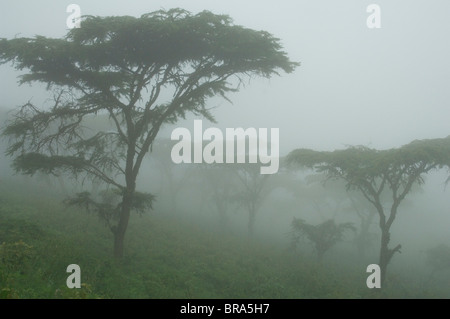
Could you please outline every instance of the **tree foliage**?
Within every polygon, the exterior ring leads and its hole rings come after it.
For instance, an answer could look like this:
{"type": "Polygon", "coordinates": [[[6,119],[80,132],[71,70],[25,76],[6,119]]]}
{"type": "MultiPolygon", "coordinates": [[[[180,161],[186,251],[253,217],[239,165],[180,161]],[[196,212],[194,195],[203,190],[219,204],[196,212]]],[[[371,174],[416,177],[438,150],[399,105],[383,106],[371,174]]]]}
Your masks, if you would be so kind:
{"type": "MultiPolygon", "coordinates": [[[[119,190],[103,190],[98,198],[94,198],[91,193],[85,192],[77,193],[76,196],[65,199],[64,202],[67,206],[72,206],[81,208],[91,213],[95,213],[100,219],[114,233],[117,227],[115,223],[119,220],[120,216],[122,202],[121,199],[123,195],[119,190]]],[[[139,192],[135,192],[133,198],[133,202],[131,206],[132,210],[140,214],[144,213],[148,210],[152,208],[155,197],[154,195],[139,192]]]]}
{"type": "Polygon", "coordinates": [[[332,219],[327,220],[317,225],[312,225],[307,223],[301,219],[294,218],[292,223],[293,237],[293,243],[295,247],[302,236],[306,236],[307,239],[313,243],[319,260],[320,261],[325,253],[338,242],[342,240],[345,232],[350,230],[356,233],[356,229],[352,223],[344,223],[336,224],[334,220],[332,219]]]}
{"type": "Polygon", "coordinates": [[[346,149],[329,152],[323,152],[306,149],[293,150],[287,157],[286,161],[292,165],[298,165],[324,173],[328,179],[343,179],[346,183],[347,189],[357,189],[375,207],[379,216],[379,225],[382,232],[381,239],[380,262],[382,281],[384,281],[387,265],[396,251],[400,253],[401,245],[397,245],[392,249],[388,247],[390,240],[390,229],[396,217],[400,205],[414,185],[420,185],[424,183],[424,176],[431,171],[450,167],[450,137],[424,140],[417,140],[396,149],[380,150],[371,149],[366,147],[350,147],[346,149]],[[381,198],[382,193],[389,193],[391,197],[391,209],[386,209],[381,198]]]}
{"type": "Polygon", "coordinates": [[[5,130],[4,134],[13,138],[14,142],[9,149],[9,155],[22,152],[52,155],[63,153],[56,161],[35,161],[36,157],[18,161],[16,167],[26,173],[31,173],[41,168],[37,163],[42,163],[45,171],[55,168],[69,167],[80,168],[108,182],[113,182],[109,176],[112,171],[120,170],[120,161],[127,161],[127,150],[134,154],[130,168],[136,176],[139,165],[163,123],[172,122],[189,111],[213,119],[206,105],[207,98],[236,91],[243,82],[243,75],[255,75],[269,77],[280,69],[291,73],[297,64],[288,60],[278,40],[266,32],[256,31],[233,25],[230,17],[204,12],[194,15],[180,9],[143,14],[140,18],[128,17],[85,17],[80,28],[72,29],[64,39],[52,39],[40,36],[34,38],[0,39],[0,63],[12,62],[17,69],[31,71],[21,76],[21,83],[42,82],[48,84],[48,88],[57,88],[54,103],[49,110],[42,110],[27,102],[5,130]],[[86,116],[107,113],[115,128],[109,132],[87,133],[81,124],[86,116]],[[170,93],[162,96],[163,89],[170,93]]]}
{"type": "MultiPolygon", "coordinates": [[[[290,73],[299,65],[289,60],[278,39],[264,31],[256,31],[233,24],[230,17],[205,11],[194,15],[180,8],[145,14],[138,18],[127,16],[102,17],[84,16],[80,27],[70,30],[64,38],[56,39],[39,36],[31,38],[0,39],[0,64],[11,63],[17,70],[28,70],[20,79],[20,83],[43,82],[53,93],[52,102],[38,107],[29,101],[22,106],[2,132],[10,138],[9,155],[15,156],[14,168],[21,173],[32,174],[38,171],[54,174],[68,173],[100,180],[121,190],[123,196],[119,223],[115,233],[117,245],[122,246],[136,187],[136,182],[144,157],[149,151],[161,127],[167,123],[173,123],[190,112],[214,120],[206,103],[209,98],[219,95],[228,100],[228,94],[239,90],[246,80],[254,76],[269,77],[282,71],[290,73]],[[110,129],[102,130],[86,124],[96,116],[108,117],[110,129]]],[[[122,255],[120,246],[115,255],[122,255]]]]}
{"type": "Polygon", "coordinates": [[[247,154],[247,157],[246,163],[242,164],[231,164],[232,173],[238,178],[240,186],[239,192],[236,196],[237,201],[241,204],[248,213],[248,232],[250,236],[253,236],[256,219],[256,216],[263,202],[270,193],[272,189],[268,183],[269,175],[260,173],[262,164],[259,160],[257,163],[249,163],[247,154]]]}
{"type": "Polygon", "coordinates": [[[291,164],[298,164],[305,167],[314,169],[319,172],[323,172],[331,179],[341,178],[345,180],[348,188],[358,188],[367,197],[380,195],[386,185],[392,189],[396,189],[395,199],[403,199],[414,183],[423,184],[423,174],[432,170],[450,167],[450,137],[443,138],[414,141],[397,149],[376,150],[365,147],[351,147],[344,150],[338,150],[330,152],[323,152],[304,149],[295,150],[288,155],[287,161],[291,164]]]}

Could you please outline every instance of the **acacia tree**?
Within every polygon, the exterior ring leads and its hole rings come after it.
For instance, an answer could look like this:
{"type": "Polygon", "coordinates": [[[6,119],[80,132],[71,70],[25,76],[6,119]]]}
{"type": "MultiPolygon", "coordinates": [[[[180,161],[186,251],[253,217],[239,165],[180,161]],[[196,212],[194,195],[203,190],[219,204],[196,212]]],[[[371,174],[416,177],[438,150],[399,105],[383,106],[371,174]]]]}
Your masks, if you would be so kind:
{"type": "Polygon", "coordinates": [[[394,254],[400,251],[402,245],[398,245],[393,248],[389,247],[391,227],[397,215],[398,208],[415,184],[423,184],[425,175],[432,170],[450,168],[450,137],[426,140],[417,140],[396,149],[382,150],[376,150],[364,147],[351,147],[347,149],[330,152],[323,152],[306,149],[298,149],[291,152],[286,159],[288,163],[304,166],[326,174],[327,178],[336,179],[343,179],[346,183],[348,189],[357,189],[375,208],[379,217],[379,226],[381,230],[381,240],[379,262],[381,273],[381,282],[385,282],[387,266],[394,254]],[[390,209],[386,209],[383,205],[385,201],[380,197],[384,193],[388,193],[391,197],[390,209]]]}
{"type": "Polygon", "coordinates": [[[351,231],[355,232],[356,230],[352,223],[344,223],[336,224],[334,220],[332,219],[327,220],[317,225],[312,225],[307,223],[301,219],[294,218],[291,225],[293,234],[293,245],[295,248],[299,241],[301,236],[306,236],[314,245],[317,255],[318,261],[321,262],[325,253],[337,243],[342,240],[345,232],[347,231],[351,231]]]}
{"type": "MultiPolygon", "coordinates": [[[[299,179],[289,187],[290,191],[298,198],[303,198],[315,207],[314,213],[317,213],[324,222],[329,219],[336,220],[338,215],[347,214],[355,215],[359,221],[359,227],[355,239],[358,255],[362,260],[365,256],[365,252],[372,242],[374,235],[370,231],[374,220],[377,214],[375,209],[361,194],[356,191],[347,191],[343,180],[335,180],[331,181],[323,174],[311,174],[304,177],[305,185],[299,179]]],[[[290,167],[291,172],[296,170],[292,167],[290,167]]]]}
{"type": "Polygon", "coordinates": [[[348,192],[348,197],[350,201],[351,212],[356,214],[360,222],[359,226],[359,230],[357,235],[355,239],[359,257],[362,260],[366,257],[366,250],[370,247],[375,235],[370,232],[371,228],[377,213],[375,209],[362,195],[355,192],[348,192]]]}
{"type": "Polygon", "coordinates": [[[346,191],[344,180],[339,180],[331,181],[327,179],[325,174],[315,174],[306,176],[307,183],[316,192],[309,192],[307,195],[314,203],[317,212],[324,218],[323,210],[327,211],[334,221],[339,213],[349,213],[355,215],[359,220],[359,226],[355,241],[357,248],[359,257],[363,259],[373,237],[370,231],[371,226],[376,214],[376,210],[360,193],[353,191],[346,191]],[[317,187],[320,190],[317,192],[317,187]]]}
{"type": "Polygon", "coordinates": [[[152,159],[157,165],[159,171],[161,172],[162,176],[161,190],[163,195],[168,195],[170,204],[169,209],[171,214],[173,215],[177,213],[177,204],[181,191],[188,186],[189,180],[194,173],[193,165],[187,164],[177,164],[170,160],[172,147],[177,143],[169,139],[156,139],[152,146],[152,159]]]}
{"type": "Polygon", "coordinates": [[[20,83],[43,82],[54,92],[54,101],[49,105],[37,106],[30,102],[23,105],[2,133],[12,140],[7,154],[15,156],[14,167],[18,171],[29,175],[39,171],[51,174],[68,173],[98,179],[119,190],[121,195],[117,224],[112,228],[114,236],[114,254],[118,259],[123,256],[124,237],[133,206],[142,206],[134,202],[136,191],[136,179],[144,159],[163,124],[172,123],[189,112],[214,120],[206,104],[209,98],[217,95],[227,99],[228,93],[237,91],[245,79],[253,76],[270,77],[279,71],[292,72],[298,64],[289,60],[278,39],[264,31],[256,31],[233,24],[230,17],[205,11],[194,15],[180,8],[144,14],[139,18],[127,16],[102,17],[90,16],[84,17],[79,28],[71,29],[64,38],[56,39],[41,36],[0,40],[0,64],[11,62],[16,69],[30,71],[21,77],[20,83]],[[88,117],[107,114],[113,130],[96,130],[95,126],[87,128],[83,125],[88,117]]]}
{"type": "Polygon", "coordinates": [[[263,202],[271,192],[272,188],[267,182],[269,179],[269,175],[260,173],[260,171],[262,164],[258,161],[257,163],[233,164],[230,168],[239,181],[241,186],[239,192],[236,198],[238,201],[244,208],[248,214],[248,220],[247,227],[250,238],[253,237],[257,213],[260,209],[263,202]]]}
{"type": "Polygon", "coordinates": [[[218,220],[220,229],[224,231],[228,231],[230,226],[230,211],[235,210],[239,207],[237,202],[239,195],[239,182],[234,174],[230,170],[233,164],[214,163],[216,164],[202,164],[198,166],[198,174],[202,179],[204,188],[202,189],[202,193],[207,195],[209,203],[218,214],[218,220]]]}

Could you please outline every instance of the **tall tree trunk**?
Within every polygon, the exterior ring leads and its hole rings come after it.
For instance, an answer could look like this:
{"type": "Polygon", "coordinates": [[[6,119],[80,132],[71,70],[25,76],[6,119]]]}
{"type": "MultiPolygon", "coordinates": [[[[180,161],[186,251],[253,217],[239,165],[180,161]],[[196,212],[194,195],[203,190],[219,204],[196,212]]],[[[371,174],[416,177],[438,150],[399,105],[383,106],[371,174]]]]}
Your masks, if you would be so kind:
{"type": "Polygon", "coordinates": [[[125,234],[127,229],[131,211],[132,205],[133,195],[134,191],[130,190],[126,190],[123,196],[122,203],[122,207],[119,222],[115,230],[114,235],[114,257],[119,260],[123,258],[125,234]]]}
{"type": "Polygon", "coordinates": [[[218,209],[219,217],[219,229],[223,231],[228,230],[229,230],[230,223],[227,211],[227,208],[222,206],[226,206],[226,204],[221,204],[223,205],[219,205],[218,209]]]}
{"type": "Polygon", "coordinates": [[[318,263],[322,263],[324,254],[327,251],[323,249],[317,249],[317,259],[318,263]]]}
{"type": "Polygon", "coordinates": [[[389,261],[388,258],[389,250],[388,245],[390,240],[390,236],[389,232],[386,228],[386,227],[381,229],[382,233],[381,238],[381,243],[380,250],[379,263],[381,274],[381,284],[384,284],[386,276],[387,266],[389,261]]]}
{"type": "Polygon", "coordinates": [[[382,230],[381,242],[379,263],[381,274],[381,284],[383,285],[385,281],[386,277],[387,267],[391,259],[395,253],[396,252],[400,252],[401,246],[402,245],[398,245],[393,249],[389,249],[388,244],[389,246],[390,237],[389,228],[386,226],[380,230],[382,230]]]}
{"type": "Polygon", "coordinates": [[[250,238],[252,238],[254,233],[254,227],[256,216],[256,210],[252,208],[252,209],[249,210],[249,214],[248,229],[248,233],[250,238]]]}
{"type": "Polygon", "coordinates": [[[128,138],[129,138],[128,145],[125,169],[125,176],[126,188],[123,190],[121,208],[119,220],[117,227],[114,232],[114,256],[116,260],[123,259],[125,234],[128,226],[133,200],[134,193],[136,188],[136,179],[141,164],[135,164],[138,166],[134,166],[134,159],[136,151],[136,138],[134,132],[134,126],[132,125],[131,116],[128,110],[126,114],[128,138]]]}

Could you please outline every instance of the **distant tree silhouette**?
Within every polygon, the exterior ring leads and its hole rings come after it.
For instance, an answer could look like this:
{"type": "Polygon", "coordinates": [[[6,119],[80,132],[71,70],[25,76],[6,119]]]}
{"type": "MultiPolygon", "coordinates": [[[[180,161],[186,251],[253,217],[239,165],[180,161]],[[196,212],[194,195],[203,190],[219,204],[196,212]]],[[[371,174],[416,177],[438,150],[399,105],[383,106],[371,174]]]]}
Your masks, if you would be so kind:
{"type": "Polygon", "coordinates": [[[381,282],[385,282],[387,266],[395,253],[400,251],[402,245],[398,245],[393,248],[389,247],[391,227],[397,215],[399,206],[411,191],[414,185],[420,185],[424,183],[424,176],[431,171],[445,168],[450,169],[450,135],[449,137],[425,140],[417,140],[396,149],[376,150],[364,147],[351,147],[344,150],[338,150],[331,152],[323,152],[306,149],[300,149],[292,151],[287,158],[288,163],[313,169],[318,172],[322,172],[330,179],[341,179],[345,181],[348,189],[357,190],[375,207],[379,218],[379,225],[381,232],[381,240],[379,260],[379,264],[381,271],[381,282]],[[391,198],[391,204],[389,210],[384,207],[385,202],[381,199],[382,194],[389,194],[391,198]]]}
{"type": "Polygon", "coordinates": [[[294,218],[292,223],[293,245],[296,246],[302,236],[304,236],[313,243],[319,261],[322,261],[324,254],[338,242],[342,240],[345,232],[349,230],[356,232],[356,229],[352,223],[344,223],[336,224],[334,220],[331,219],[317,225],[312,225],[307,223],[301,219],[294,218]]]}

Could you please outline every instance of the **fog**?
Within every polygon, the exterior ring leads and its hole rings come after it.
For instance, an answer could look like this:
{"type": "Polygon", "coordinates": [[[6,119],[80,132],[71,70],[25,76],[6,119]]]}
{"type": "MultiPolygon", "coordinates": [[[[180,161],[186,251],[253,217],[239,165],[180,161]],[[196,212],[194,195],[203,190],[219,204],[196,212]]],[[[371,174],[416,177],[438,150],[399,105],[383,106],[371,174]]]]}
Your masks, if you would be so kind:
{"type": "MultiPolygon", "coordinates": [[[[173,124],[163,126],[157,137],[159,142],[145,160],[137,182],[137,189],[157,195],[152,211],[145,218],[167,218],[173,223],[181,222],[247,242],[249,229],[249,213],[235,193],[244,194],[245,185],[236,180],[228,180],[227,174],[205,164],[174,164],[164,146],[175,128],[185,127],[192,131],[194,119],[202,119],[204,128],[215,127],[225,132],[225,128],[278,128],[281,158],[298,148],[328,151],[355,146],[363,146],[379,150],[398,148],[415,140],[443,138],[449,136],[450,102],[450,46],[448,40],[450,1],[438,0],[431,3],[416,0],[376,1],[381,9],[381,28],[369,29],[366,23],[368,17],[367,6],[373,2],[356,0],[290,1],[206,1],[90,1],[78,0],[82,15],[116,16],[127,15],[138,17],[145,13],[179,7],[195,13],[205,10],[230,16],[237,25],[268,32],[279,38],[290,60],[302,64],[291,74],[282,73],[269,79],[253,78],[238,92],[229,94],[232,104],[220,97],[213,97],[207,102],[217,123],[191,114],[173,124]]],[[[337,223],[352,222],[357,229],[355,233],[348,232],[341,241],[327,251],[320,262],[324,268],[343,267],[359,274],[364,281],[367,276],[365,266],[378,262],[380,234],[376,212],[368,228],[372,238],[363,256],[358,254],[356,242],[361,228],[361,220],[355,212],[351,197],[355,195],[366,215],[374,207],[356,191],[347,192],[343,181],[323,184],[322,177],[311,183],[308,178],[317,173],[310,170],[289,171],[282,166],[277,174],[266,177],[252,228],[253,241],[266,244],[280,251],[288,250],[292,242],[292,220],[297,217],[314,226],[332,218],[337,223]]],[[[450,264],[432,280],[427,279],[433,268],[427,262],[426,251],[441,244],[450,246],[450,197],[445,182],[449,175],[445,168],[426,174],[424,184],[416,187],[406,197],[391,228],[391,245],[402,244],[401,254],[395,254],[389,266],[388,275],[402,277],[418,279],[422,286],[411,286],[387,296],[413,297],[415,288],[420,298],[423,289],[450,298],[450,264]]],[[[51,38],[61,38],[67,33],[66,8],[71,2],[48,0],[37,2],[21,0],[2,4],[0,12],[0,38],[29,37],[41,35],[51,38]]],[[[83,190],[98,192],[98,185],[66,177],[59,179],[38,174],[32,177],[15,174],[11,168],[12,158],[5,155],[7,140],[1,141],[0,181],[6,189],[10,183],[32,187],[29,192],[44,190],[56,197],[56,202],[83,190]]],[[[24,73],[14,69],[11,64],[0,65],[0,114],[2,123],[9,117],[7,113],[30,100],[37,105],[46,105],[51,94],[43,84],[18,85],[19,76],[24,73]]],[[[313,245],[304,237],[296,247],[297,259],[316,260],[313,245]]]]}

